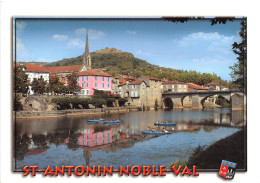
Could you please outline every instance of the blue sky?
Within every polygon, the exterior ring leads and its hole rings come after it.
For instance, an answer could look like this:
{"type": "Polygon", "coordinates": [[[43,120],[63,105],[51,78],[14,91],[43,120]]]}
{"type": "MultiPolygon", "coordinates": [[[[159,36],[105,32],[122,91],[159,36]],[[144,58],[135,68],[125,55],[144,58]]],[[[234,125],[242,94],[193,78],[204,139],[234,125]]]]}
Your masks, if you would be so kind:
{"type": "Polygon", "coordinates": [[[17,61],[27,61],[50,62],[59,60],[66,58],[76,57],[84,53],[86,30],[87,28],[89,32],[89,39],[90,53],[109,46],[116,49],[133,53],[138,58],[143,59],[152,64],[176,69],[193,70],[203,73],[215,73],[223,79],[227,80],[231,79],[229,75],[231,71],[228,67],[233,65],[237,61],[236,56],[232,51],[232,43],[235,41],[240,41],[239,33],[240,27],[240,21],[229,22],[225,24],[211,26],[209,20],[197,21],[189,21],[185,23],[175,23],[159,20],[68,20],[63,20],[55,19],[41,20],[18,19],[16,22],[16,29],[17,61]]]}

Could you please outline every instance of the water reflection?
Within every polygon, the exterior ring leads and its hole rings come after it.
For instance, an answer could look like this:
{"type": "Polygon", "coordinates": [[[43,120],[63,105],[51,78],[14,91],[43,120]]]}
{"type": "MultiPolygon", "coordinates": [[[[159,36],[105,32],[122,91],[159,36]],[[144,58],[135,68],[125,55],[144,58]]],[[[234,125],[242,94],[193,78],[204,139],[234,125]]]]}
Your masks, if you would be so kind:
{"type": "Polygon", "coordinates": [[[44,168],[48,165],[54,166],[67,163],[77,165],[82,164],[82,159],[87,166],[92,164],[116,165],[122,165],[131,163],[136,164],[136,163],[149,165],[149,163],[155,163],[155,158],[157,163],[162,164],[165,162],[171,161],[175,158],[187,158],[190,151],[199,144],[209,145],[219,139],[227,136],[237,131],[239,127],[244,126],[244,113],[234,113],[226,109],[217,109],[219,110],[197,111],[152,111],[123,113],[119,114],[91,115],[55,118],[31,119],[17,119],[16,124],[15,149],[15,164],[16,170],[20,170],[24,166],[29,164],[38,166],[44,168]],[[87,120],[100,117],[114,120],[121,119],[125,121],[121,124],[114,125],[94,124],[88,124],[87,120]],[[154,127],[156,131],[160,131],[164,128],[173,133],[164,137],[156,136],[142,136],[141,130],[149,130],[154,127]],[[175,122],[176,126],[153,126],[157,120],[165,120],[175,122]],[[106,154],[101,153],[106,151],[106,154]],[[150,161],[152,156],[153,161],[150,161]]]}

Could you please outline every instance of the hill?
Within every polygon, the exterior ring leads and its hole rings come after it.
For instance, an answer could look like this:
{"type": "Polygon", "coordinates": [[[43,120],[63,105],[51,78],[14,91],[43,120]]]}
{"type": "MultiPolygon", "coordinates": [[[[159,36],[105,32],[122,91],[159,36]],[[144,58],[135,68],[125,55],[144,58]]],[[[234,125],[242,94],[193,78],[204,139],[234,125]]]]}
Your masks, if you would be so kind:
{"type": "MultiPolygon", "coordinates": [[[[215,74],[204,73],[202,74],[198,72],[194,71],[187,71],[161,67],[151,64],[144,60],[137,58],[135,58],[133,54],[128,52],[121,51],[114,48],[105,48],[91,53],[92,68],[99,69],[101,68],[106,70],[106,72],[112,75],[121,74],[130,75],[136,77],[138,77],[142,75],[160,78],[160,79],[165,78],[169,80],[177,80],[183,82],[192,82],[197,84],[204,85],[212,81],[218,82],[219,84],[229,86],[228,82],[223,80],[215,74]]],[[[55,66],[82,65],[83,55],[80,56],[72,58],[65,58],[61,60],[50,63],[40,62],[42,63],[36,62],[31,62],[29,63],[39,64],[43,66],[53,67],[55,66]]]]}

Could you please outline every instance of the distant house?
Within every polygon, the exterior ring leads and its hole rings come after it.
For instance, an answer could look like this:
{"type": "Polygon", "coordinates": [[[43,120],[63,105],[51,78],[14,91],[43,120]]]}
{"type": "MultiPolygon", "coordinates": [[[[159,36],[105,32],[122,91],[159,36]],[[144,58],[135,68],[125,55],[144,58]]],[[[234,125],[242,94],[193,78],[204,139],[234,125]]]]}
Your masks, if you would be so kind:
{"type": "Polygon", "coordinates": [[[188,85],[185,83],[177,81],[166,81],[168,82],[163,82],[162,85],[162,90],[164,91],[179,92],[188,92],[188,85]]]}
{"type": "Polygon", "coordinates": [[[119,93],[122,98],[128,98],[128,102],[132,105],[139,106],[143,106],[143,105],[147,106],[149,95],[148,90],[149,92],[149,86],[145,81],[141,80],[137,80],[137,81],[128,82],[121,84],[119,84],[119,93]]]}
{"type": "Polygon", "coordinates": [[[192,83],[187,83],[188,87],[188,90],[189,92],[194,91],[207,91],[208,89],[208,88],[192,83]]]}
{"type": "Polygon", "coordinates": [[[81,89],[83,95],[93,95],[95,90],[112,91],[112,79],[111,75],[104,73],[98,70],[92,69],[87,69],[89,70],[79,72],[78,75],[77,82],[80,87],[82,87],[82,91],[81,89]]]}
{"type": "Polygon", "coordinates": [[[222,91],[226,91],[229,90],[229,87],[225,86],[222,85],[221,88],[222,91]]]}
{"type": "MultiPolygon", "coordinates": [[[[24,68],[23,69],[28,76],[28,80],[31,84],[32,83],[34,79],[38,79],[37,80],[41,78],[41,76],[44,80],[45,81],[49,82],[49,78],[50,76],[49,72],[46,68],[39,65],[29,64],[22,64],[20,65],[24,68]]],[[[29,86],[29,92],[31,95],[35,93],[34,92],[31,88],[31,86],[29,86]]]]}
{"type": "Polygon", "coordinates": [[[212,81],[212,82],[209,83],[204,86],[206,87],[210,90],[219,91],[221,90],[221,85],[217,83],[212,81]]]}
{"type": "Polygon", "coordinates": [[[142,80],[146,82],[149,87],[147,92],[148,96],[148,100],[147,105],[148,106],[152,108],[154,107],[155,102],[156,98],[159,104],[160,104],[162,100],[162,87],[161,89],[162,84],[161,80],[157,78],[153,77],[146,76],[142,76],[138,78],[138,80],[142,80]]]}

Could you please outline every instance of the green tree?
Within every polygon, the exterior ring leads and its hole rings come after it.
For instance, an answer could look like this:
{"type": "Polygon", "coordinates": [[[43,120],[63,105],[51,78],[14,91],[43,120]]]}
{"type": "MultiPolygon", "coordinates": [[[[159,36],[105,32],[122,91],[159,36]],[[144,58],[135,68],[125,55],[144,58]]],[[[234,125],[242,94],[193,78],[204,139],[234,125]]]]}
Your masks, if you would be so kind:
{"type": "Polygon", "coordinates": [[[55,75],[55,76],[50,77],[49,85],[50,91],[52,91],[56,93],[68,93],[68,87],[66,86],[61,82],[59,80],[58,76],[55,75]]]}
{"type": "Polygon", "coordinates": [[[34,92],[34,93],[41,94],[45,93],[47,91],[46,88],[46,86],[49,84],[45,81],[44,80],[42,76],[38,79],[34,78],[34,79],[31,85],[32,89],[34,92]]]}
{"type": "Polygon", "coordinates": [[[78,76],[77,73],[73,72],[73,73],[68,75],[67,77],[68,81],[68,87],[69,91],[72,90],[76,91],[74,90],[80,90],[81,88],[82,87],[78,86],[77,81],[78,76]]]}
{"type": "Polygon", "coordinates": [[[232,66],[230,68],[232,71],[230,75],[233,81],[232,82],[237,85],[238,85],[240,90],[244,91],[246,94],[247,90],[247,19],[245,18],[244,17],[241,23],[241,29],[239,33],[239,34],[242,39],[242,40],[240,43],[234,42],[232,46],[233,52],[238,56],[237,59],[239,61],[232,66]]]}
{"type": "Polygon", "coordinates": [[[23,67],[19,66],[15,66],[17,67],[14,67],[13,75],[14,83],[13,81],[14,86],[13,87],[13,91],[16,93],[27,93],[29,86],[28,75],[23,71],[23,67]]]}

